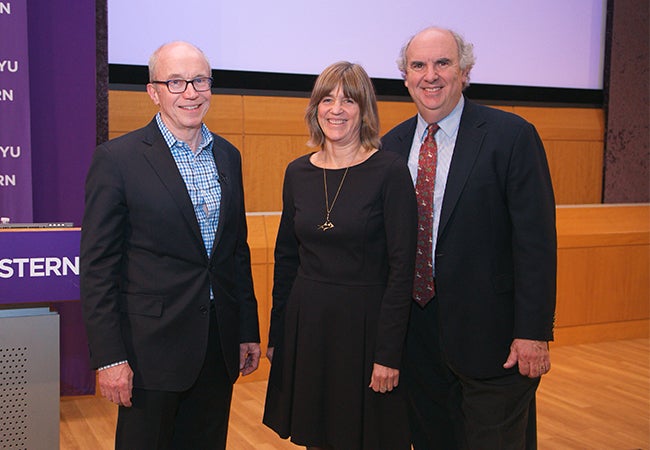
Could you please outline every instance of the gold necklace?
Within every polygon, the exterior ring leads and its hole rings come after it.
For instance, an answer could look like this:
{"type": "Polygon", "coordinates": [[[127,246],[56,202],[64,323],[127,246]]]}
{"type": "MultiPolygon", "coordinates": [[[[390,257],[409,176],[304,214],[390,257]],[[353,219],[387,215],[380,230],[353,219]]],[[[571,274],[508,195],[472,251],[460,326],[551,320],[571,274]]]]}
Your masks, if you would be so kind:
{"type": "Polygon", "coordinates": [[[323,167],[323,176],[325,197],[326,217],[324,223],[318,226],[317,228],[324,232],[333,228],[334,228],[334,224],[330,221],[330,214],[335,204],[341,190],[344,181],[348,172],[350,166],[347,166],[345,170],[334,197],[331,206],[329,202],[326,175],[326,171],[323,167]]]}

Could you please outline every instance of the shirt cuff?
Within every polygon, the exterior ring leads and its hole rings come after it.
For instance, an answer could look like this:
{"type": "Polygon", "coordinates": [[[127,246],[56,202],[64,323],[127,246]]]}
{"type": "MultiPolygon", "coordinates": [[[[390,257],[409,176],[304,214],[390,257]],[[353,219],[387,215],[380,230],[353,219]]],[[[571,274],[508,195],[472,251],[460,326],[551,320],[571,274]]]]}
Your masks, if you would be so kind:
{"type": "Polygon", "coordinates": [[[116,362],[114,363],[99,367],[97,370],[98,371],[104,370],[109,368],[114,367],[119,365],[124,364],[128,362],[127,360],[123,360],[123,361],[116,362]]]}

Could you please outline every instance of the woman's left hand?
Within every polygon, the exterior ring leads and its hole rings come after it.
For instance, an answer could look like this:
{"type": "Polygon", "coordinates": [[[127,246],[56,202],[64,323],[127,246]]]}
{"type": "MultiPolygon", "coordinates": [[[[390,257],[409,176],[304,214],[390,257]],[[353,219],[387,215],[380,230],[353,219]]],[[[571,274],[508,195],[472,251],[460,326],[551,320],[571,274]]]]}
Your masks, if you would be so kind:
{"type": "Polygon", "coordinates": [[[399,383],[399,369],[396,369],[374,363],[369,387],[375,391],[375,392],[384,393],[392,391],[399,383]]]}

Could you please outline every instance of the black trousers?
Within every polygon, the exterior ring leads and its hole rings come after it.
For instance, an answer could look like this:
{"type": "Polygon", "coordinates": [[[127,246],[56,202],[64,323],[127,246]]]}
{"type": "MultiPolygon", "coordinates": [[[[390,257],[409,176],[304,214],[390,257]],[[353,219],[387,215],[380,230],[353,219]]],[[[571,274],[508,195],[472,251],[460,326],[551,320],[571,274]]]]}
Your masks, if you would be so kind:
{"type": "Polygon", "coordinates": [[[437,305],[435,298],[423,309],[413,302],[406,348],[406,358],[403,378],[409,402],[409,416],[414,450],[500,450],[536,450],[536,430],[535,393],[540,380],[521,376],[518,372],[491,379],[472,379],[454,371],[445,360],[440,346],[437,305]]]}
{"type": "Polygon", "coordinates": [[[119,407],[115,448],[121,450],[158,450],[169,449],[182,450],[225,449],[232,392],[232,385],[223,359],[214,309],[211,309],[209,343],[203,367],[195,383],[189,390],[181,392],[156,391],[133,388],[132,407],[119,407]]]}

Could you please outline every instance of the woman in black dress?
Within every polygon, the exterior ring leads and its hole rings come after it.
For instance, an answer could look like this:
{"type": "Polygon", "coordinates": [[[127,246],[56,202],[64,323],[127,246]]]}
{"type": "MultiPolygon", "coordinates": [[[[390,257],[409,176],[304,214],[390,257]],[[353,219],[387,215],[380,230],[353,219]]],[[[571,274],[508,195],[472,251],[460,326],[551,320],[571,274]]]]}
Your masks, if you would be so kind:
{"type": "Polygon", "coordinates": [[[283,210],[275,248],[275,268],[268,356],[272,363],[263,422],[283,437],[311,449],[364,450],[391,450],[410,449],[406,403],[398,380],[412,292],[417,228],[417,209],[413,185],[405,162],[394,152],[379,151],[379,126],[376,101],[372,83],[362,66],[340,61],[326,68],[316,81],[305,117],[310,131],[310,145],[321,149],[292,161],[286,170],[283,191],[283,210]]]}

